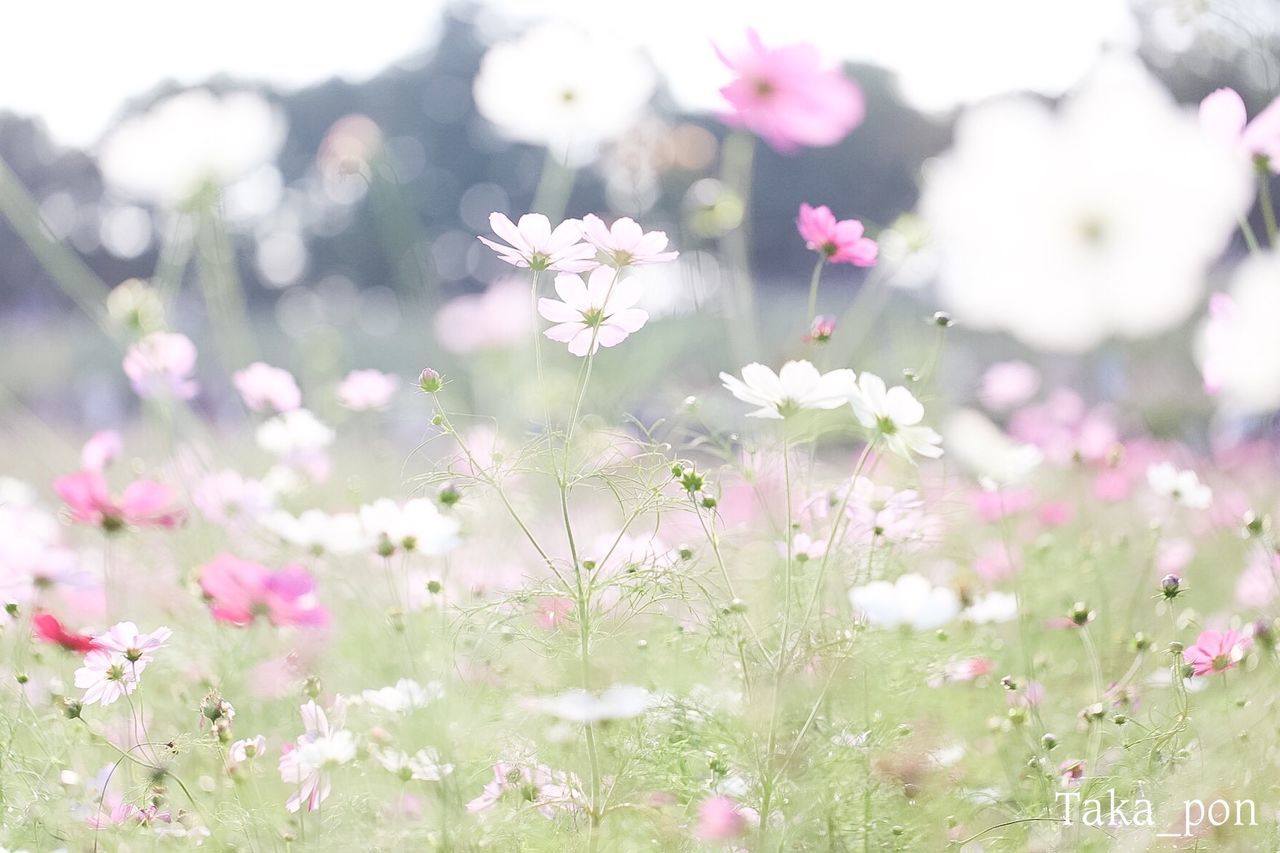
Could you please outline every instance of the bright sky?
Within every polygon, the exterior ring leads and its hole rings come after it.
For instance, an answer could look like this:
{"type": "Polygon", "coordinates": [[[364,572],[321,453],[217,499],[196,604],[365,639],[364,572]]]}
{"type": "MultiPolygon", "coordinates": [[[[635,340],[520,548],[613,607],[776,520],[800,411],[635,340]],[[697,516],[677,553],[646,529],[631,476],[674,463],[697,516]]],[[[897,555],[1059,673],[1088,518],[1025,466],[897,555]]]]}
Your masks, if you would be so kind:
{"type": "MultiPolygon", "coordinates": [[[[908,98],[924,109],[937,110],[1021,87],[1056,95],[1078,81],[1105,47],[1132,45],[1135,32],[1125,0],[1033,0],[748,0],[492,0],[486,5],[485,28],[497,34],[523,18],[556,17],[575,21],[604,37],[633,42],[649,52],[685,107],[711,109],[717,105],[715,89],[723,74],[710,47],[712,41],[732,45],[747,26],[755,26],[768,44],[810,39],[829,57],[869,62],[894,69],[908,98]]],[[[287,87],[302,86],[338,75],[357,82],[434,44],[444,0],[364,0],[355,6],[276,0],[222,0],[215,4],[176,3],[171,0],[131,0],[125,12],[119,4],[76,4],[73,14],[62,3],[25,3],[6,11],[7,42],[0,54],[0,108],[42,117],[58,142],[92,147],[126,101],[168,78],[193,85],[221,73],[287,87]]]]}

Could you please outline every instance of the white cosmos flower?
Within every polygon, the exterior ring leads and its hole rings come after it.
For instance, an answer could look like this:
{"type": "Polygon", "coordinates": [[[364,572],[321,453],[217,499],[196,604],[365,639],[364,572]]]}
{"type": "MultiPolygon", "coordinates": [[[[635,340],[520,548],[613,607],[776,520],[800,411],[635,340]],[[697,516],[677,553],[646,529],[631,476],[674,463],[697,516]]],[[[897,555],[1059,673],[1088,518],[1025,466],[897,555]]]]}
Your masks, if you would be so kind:
{"type": "Polygon", "coordinates": [[[846,403],[855,387],[855,373],[849,369],[840,369],[821,374],[808,360],[786,362],[778,373],[759,363],[748,364],[742,370],[742,379],[723,372],[719,375],[723,385],[737,399],[760,408],[749,413],[748,417],[783,419],[806,409],[835,409],[846,403]]]}
{"type": "Polygon", "coordinates": [[[972,109],[958,121],[954,147],[927,171],[919,208],[940,258],[939,295],[957,318],[974,327],[1007,331],[1030,345],[1051,350],[1081,351],[1113,336],[1141,339],[1182,323],[1200,301],[1206,268],[1222,251],[1251,199],[1250,171],[1229,150],[1202,132],[1193,113],[1183,109],[1137,61],[1115,58],[1104,64],[1055,111],[1038,100],[1020,96],[997,100],[972,109]]]}
{"type": "Polygon", "coordinates": [[[850,392],[848,400],[858,421],[866,428],[875,432],[890,450],[908,459],[914,454],[934,458],[942,456],[941,437],[933,429],[919,425],[924,415],[923,405],[903,386],[888,388],[880,377],[864,372],[858,376],[857,384],[850,392]]]}
{"type": "Polygon", "coordinates": [[[618,270],[607,267],[598,267],[591,272],[585,282],[578,274],[564,273],[555,276],[555,289],[561,300],[541,298],[537,301],[540,315],[556,324],[542,332],[548,339],[568,344],[569,353],[581,357],[596,352],[601,347],[614,347],[645,325],[649,317],[646,311],[635,307],[642,295],[640,283],[632,278],[623,278],[618,270]]]}
{"type": "Polygon", "coordinates": [[[1194,509],[1204,509],[1209,507],[1212,502],[1212,491],[1210,487],[1201,483],[1196,473],[1191,470],[1180,470],[1167,461],[1149,466],[1146,473],[1149,486],[1158,495],[1186,507],[1194,509]]]}
{"type": "Polygon", "coordinates": [[[998,591],[993,591],[979,596],[964,611],[961,617],[965,620],[977,624],[997,623],[1010,621],[1017,617],[1017,599],[1015,594],[998,591]]]}
{"type": "Polygon", "coordinates": [[[948,416],[942,427],[950,457],[956,459],[982,482],[995,486],[1008,486],[1024,480],[1043,460],[1043,453],[1033,445],[1019,443],[1010,437],[984,415],[973,409],[962,409],[948,416]]]}
{"type": "Polygon", "coordinates": [[[452,773],[454,768],[452,764],[441,763],[437,752],[432,749],[422,749],[412,755],[400,750],[379,750],[376,754],[380,764],[388,771],[406,780],[427,781],[439,781],[452,773]]]}
{"type": "Polygon", "coordinates": [[[372,545],[359,516],[354,513],[330,513],[313,509],[296,516],[284,510],[277,510],[262,517],[262,526],[286,542],[313,552],[337,555],[348,555],[370,550],[372,545]]]}
{"type": "Polygon", "coordinates": [[[334,431],[319,420],[313,413],[305,409],[296,409],[281,414],[262,423],[256,431],[256,441],[263,450],[283,458],[319,452],[331,444],[335,436],[334,431]]]}
{"type": "Polygon", "coordinates": [[[454,518],[441,514],[433,501],[423,498],[415,498],[400,504],[388,498],[382,498],[360,508],[359,514],[366,533],[374,545],[390,544],[392,548],[434,555],[446,553],[458,544],[459,522],[454,518]]]}
{"type": "Polygon", "coordinates": [[[282,753],[278,763],[278,768],[283,782],[296,787],[286,804],[288,811],[297,812],[304,803],[309,811],[315,811],[332,790],[328,771],[352,760],[356,753],[355,737],[343,727],[345,712],[344,701],[339,697],[332,710],[333,720],[313,700],[300,707],[305,729],[291,749],[282,753]]]}
{"type": "Polygon", "coordinates": [[[410,679],[399,679],[395,685],[375,690],[364,690],[361,695],[364,702],[375,709],[390,713],[408,713],[413,710],[425,707],[444,696],[443,685],[437,681],[428,682],[425,686],[410,679]]]}
{"type": "Polygon", "coordinates": [[[916,574],[905,574],[895,582],[875,581],[852,589],[849,594],[852,605],[874,626],[886,628],[908,627],[918,630],[932,630],[945,625],[957,616],[960,611],[959,598],[953,590],[945,587],[935,587],[923,576],[916,574]]]}
{"type": "Polygon", "coordinates": [[[99,149],[99,162],[104,178],[112,188],[125,195],[165,206],[180,206],[207,185],[222,188],[273,162],[283,143],[287,124],[282,113],[257,94],[245,91],[218,96],[205,89],[193,89],[160,100],[143,113],[124,119],[105,139],[99,149]]]}
{"type": "Polygon", "coordinates": [[[588,723],[627,719],[643,715],[654,703],[654,697],[646,690],[638,686],[624,685],[615,685],[597,695],[581,689],[572,690],[550,697],[529,700],[527,704],[530,708],[569,722],[588,723]]]}
{"type": "Polygon", "coordinates": [[[1228,293],[1211,296],[1209,318],[1200,331],[1197,354],[1207,392],[1217,395],[1223,409],[1239,414],[1255,414],[1268,412],[1280,407],[1280,335],[1276,335],[1275,318],[1280,315],[1280,254],[1270,253],[1252,256],[1241,264],[1234,273],[1228,293]]]}
{"type": "Polygon", "coordinates": [[[657,79],[650,63],[617,39],[589,34],[567,23],[544,23],[516,38],[493,46],[483,57],[473,88],[477,110],[509,138],[551,148],[558,157],[567,157],[572,165],[580,165],[595,158],[600,145],[632,128],[651,96],[657,79]]]}

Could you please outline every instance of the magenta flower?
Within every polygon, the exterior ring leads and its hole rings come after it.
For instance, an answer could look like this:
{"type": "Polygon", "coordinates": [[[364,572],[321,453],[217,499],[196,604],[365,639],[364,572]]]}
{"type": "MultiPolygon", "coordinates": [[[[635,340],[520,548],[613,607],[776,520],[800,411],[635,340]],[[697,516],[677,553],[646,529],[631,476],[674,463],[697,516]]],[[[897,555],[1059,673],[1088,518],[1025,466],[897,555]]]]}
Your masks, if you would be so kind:
{"type": "Polygon", "coordinates": [[[328,612],[315,600],[315,582],[309,572],[300,565],[289,565],[275,571],[263,566],[223,553],[200,569],[198,580],[215,620],[239,626],[248,626],[259,616],[265,616],[274,626],[324,626],[328,620],[328,612]]]}
{"type": "Polygon", "coordinates": [[[747,821],[739,804],[728,796],[718,795],[707,798],[700,803],[698,810],[699,818],[693,834],[703,841],[722,841],[736,838],[743,834],[747,827],[747,821]]]}
{"type": "Polygon", "coordinates": [[[481,236],[480,240],[496,252],[502,260],[516,267],[574,273],[588,271],[598,266],[595,247],[582,241],[582,225],[573,219],[560,223],[553,231],[546,216],[532,213],[521,216],[517,225],[503,214],[495,212],[490,215],[489,221],[494,233],[510,245],[505,245],[481,236]]]}
{"type": "Polygon", "coordinates": [[[156,332],[146,336],[129,348],[123,362],[123,368],[137,394],[144,398],[164,398],[187,400],[195,396],[199,387],[190,377],[194,371],[197,355],[195,346],[186,336],[176,333],[156,332]]]}
{"type": "Polygon", "coordinates": [[[339,385],[336,393],[339,404],[350,410],[359,411],[380,410],[388,406],[399,386],[399,378],[394,375],[371,369],[351,371],[339,385]]]}
{"type": "Polygon", "coordinates": [[[185,511],[173,506],[176,496],[174,490],[168,486],[151,480],[138,480],[128,485],[118,499],[111,497],[105,479],[100,471],[86,470],[58,478],[54,484],[54,490],[68,506],[76,522],[100,526],[110,533],[127,526],[143,527],[150,526],[170,528],[177,526],[185,519],[185,511]]]}
{"type": "Polygon", "coordinates": [[[1243,658],[1252,641],[1235,630],[1221,632],[1207,629],[1199,635],[1195,645],[1184,650],[1184,660],[1193,668],[1193,675],[1198,677],[1224,672],[1235,667],[1243,658]]]}
{"type": "Polygon", "coordinates": [[[620,279],[618,270],[607,267],[599,267],[592,271],[586,283],[579,275],[566,274],[556,275],[555,288],[562,300],[539,298],[538,309],[542,316],[556,324],[543,333],[549,339],[568,344],[569,353],[581,357],[595,352],[601,347],[613,347],[646,324],[649,314],[644,310],[634,307],[641,297],[640,284],[633,279],[620,279]]]}
{"type": "Polygon", "coordinates": [[[1251,121],[1247,121],[1247,111],[1242,98],[1234,89],[1220,88],[1202,100],[1199,110],[1199,117],[1202,128],[1213,137],[1239,149],[1249,156],[1263,160],[1272,171],[1280,171],[1280,98],[1275,99],[1251,121]]]}
{"type": "Polygon", "coordinates": [[[734,127],[743,127],[762,138],[778,151],[786,153],[801,147],[824,147],[836,144],[861,123],[866,112],[862,90],[837,69],[824,67],[817,50],[812,44],[802,43],[771,49],[765,47],[756,30],[747,31],[748,47],[732,57],[717,49],[719,57],[738,77],[720,90],[732,109],[723,120],[734,127]]]}
{"type": "Polygon", "coordinates": [[[233,383],[248,408],[255,412],[268,412],[281,413],[297,409],[301,404],[301,393],[293,376],[289,371],[260,362],[255,362],[233,375],[233,383]]]}
{"type": "Polygon", "coordinates": [[[610,228],[597,216],[589,214],[581,219],[584,238],[597,249],[604,258],[607,265],[617,268],[646,264],[667,262],[676,259],[679,253],[675,251],[664,251],[668,244],[667,234],[661,231],[644,232],[641,226],[633,220],[625,217],[616,220],[610,228]]]}
{"type": "Polygon", "coordinates": [[[807,204],[801,204],[797,221],[797,229],[809,249],[821,253],[830,263],[845,263],[861,267],[875,266],[878,254],[878,245],[872,240],[864,236],[864,227],[860,221],[851,219],[837,221],[834,215],[827,206],[812,207],[807,204]]]}

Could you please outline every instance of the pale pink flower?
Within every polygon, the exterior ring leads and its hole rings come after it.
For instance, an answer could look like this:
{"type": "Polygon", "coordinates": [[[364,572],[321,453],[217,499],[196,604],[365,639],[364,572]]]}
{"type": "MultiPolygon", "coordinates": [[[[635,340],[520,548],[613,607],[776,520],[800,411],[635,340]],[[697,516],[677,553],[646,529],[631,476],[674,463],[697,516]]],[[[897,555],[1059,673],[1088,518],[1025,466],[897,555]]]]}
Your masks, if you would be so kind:
{"type": "Polygon", "coordinates": [[[582,218],[583,237],[598,250],[606,265],[618,268],[671,261],[678,257],[678,251],[665,251],[668,244],[667,234],[661,231],[644,232],[641,226],[632,219],[625,217],[616,220],[610,228],[601,219],[593,214],[588,214],[582,218]]]}
{"type": "Polygon", "coordinates": [[[266,753],[266,739],[262,734],[253,738],[237,740],[228,748],[227,760],[229,768],[234,769],[253,759],[261,757],[266,753]]]}
{"type": "Polygon", "coordinates": [[[553,769],[531,760],[516,762],[498,761],[493,768],[494,778],[484,788],[481,794],[466,805],[468,812],[475,813],[492,807],[505,798],[533,804],[544,817],[552,820],[560,810],[572,813],[581,811],[587,802],[577,775],[553,769]]]}
{"type": "Polygon", "coordinates": [[[248,408],[255,412],[268,412],[281,413],[297,409],[301,404],[301,393],[293,376],[289,371],[260,362],[255,362],[233,374],[233,383],[248,408]]]}
{"type": "Polygon", "coordinates": [[[990,411],[1002,412],[1024,404],[1037,392],[1040,384],[1040,376],[1035,368],[1023,361],[1012,360],[995,363],[988,368],[983,375],[978,397],[990,411]]]}
{"type": "Polygon", "coordinates": [[[372,369],[350,371],[337,388],[337,398],[340,405],[354,411],[380,410],[388,406],[399,386],[400,381],[397,376],[372,369]]]}
{"type": "Polygon", "coordinates": [[[177,495],[169,486],[150,480],[138,480],[128,485],[118,499],[111,496],[106,482],[100,471],[86,470],[58,478],[54,484],[54,490],[65,502],[77,522],[101,526],[110,533],[127,526],[153,526],[170,528],[179,525],[185,518],[185,511],[172,505],[177,495]]]}
{"type": "Polygon", "coordinates": [[[206,475],[192,492],[192,502],[205,518],[212,523],[230,526],[253,522],[267,513],[275,505],[271,492],[263,482],[246,478],[232,468],[206,475]]]}
{"type": "Polygon", "coordinates": [[[486,350],[509,348],[528,340],[533,324],[530,308],[530,291],[528,282],[511,277],[493,281],[483,293],[460,295],[442,306],[435,316],[433,324],[437,341],[444,350],[457,354],[469,354],[486,350]]]}
{"type": "Polygon", "coordinates": [[[729,797],[722,795],[716,795],[703,800],[698,806],[698,821],[693,833],[700,839],[713,842],[729,840],[739,837],[746,831],[748,822],[739,803],[729,797]]]}
{"type": "Polygon", "coordinates": [[[1252,641],[1235,630],[1221,632],[1214,630],[1206,630],[1199,635],[1194,645],[1183,652],[1184,660],[1193,668],[1193,675],[1198,677],[1224,672],[1235,667],[1244,657],[1252,641]]]}
{"type": "Polygon", "coordinates": [[[122,439],[118,431],[106,430],[95,433],[84,445],[81,452],[81,464],[84,471],[102,471],[122,453],[123,448],[122,439]]]}
{"type": "Polygon", "coordinates": [[[1209,317],[1204,329],[1201,370],[1205,393],[1216,396],[1222,389],[1228,378],[1231,367],[1230,355],[1234,350],[1233,331],[1236,318],[1236,305],[1231,296],[1225,293],[1219,292],[1211,295],[1209,301],[1209,317]]]}
{"type": "Polygon", "coordinates": [[[166,627],[160,627],[148,633],[141,633],[134,622],[126,621],[113,626],[107,632],[95,637],[95,642],[104,649],[119,654],[129,662],[144,665],[152,660],[151,653],[159,650],[165,647],[172,635],[172,631],[166,627]]]}
{"type": "Polygon", "coordinates": [[[1246,107],[1240,95],[1233,89],[1224,87],[1215,91],[1201,101],[1199,112],[1201,126],[1209,134],[1227,144],[1238,148],[1247,156],[1262,159],[1272,171],[1280,171],[1280,98],[1276,98],[1251,121],[1247,120],[1246,107]]]}
{"type": "Polygon", "coordinates": [[[208,601],[212,615],[219,621],[239,626],[249,625],[259,616],[264,616],[276,627],[299,626],[324,626],[328,620],[328,613],[315,599],[315,580],[306,569],[299,565],[289,565],[274,571],[264,566],[237,558],[229,554],[221,554],[199,570],[198,581],[202,591],[208,601]]]}
{"type": "Polygon", "coordinates": [[[736,75],[736,79],[719,90],[731,107],[723,118],[728,125],[745,128],[759,136],[780,152],[791,152],[800,147],[824,147],[836,144],[861,123],[866,112],[862,90],[838,69],[824,66],[817,50],[812,44],[802,43],[774,49],[765,47],[756,30],[747,31],[747,48],[730,56],[717,48],[719,57],[736,75]]]}
{"type": "Polygon", "coordinates": [[[167,398],[187,401],[198,393],[198,385],[192,379],[197,356],[196,348],[189,338],[179,333],[153,332],[128,348],[123,364],[124,371],[130,380],[135,393],[144,398],[167,398]]]}
{"type": "Polygon", "coordinates": [[[815,208],[807,204],[801,204],[796,224],[799,235],[806,241],[806,247],[821,254],[830,263],[845,263],[860,267],[875,266],[878,254],[878,246],[873,240],[865,236],[864,227],[860,220],[849,219],[837,221],[831,210],[826,205],[815,208]]]}
{"type": "Polygon", "coordinates": [[[1276,598],[1277,591],[1277,580],[1280,576],[1280,555],[1267,555],[1252,562],[1238,578],[1235,591],[1237,601],[1243,606],[1261,610],[1276,598]]]}
{"type": "MultiPolygon", "coordinates": [[[[794,535],[791,545],[791,555],[797,562],[805,562],[816,559],[821,559],[826,553],[828,546],[827,539],[814,539],[808,533],[799,532],[794,535]]],[[[785,557],[788,549],[786,541],[776,543],[780,555],[785,557]]]]}
{"type": "Polygon", "coordinates": [[[296,743],[283,746],[278,768],[283,782],[297,787],[286,803],[287,811],[296,812],[305,804],[308,811],[315,811],[331,792],[330,772],[334,768],[350,761],[356,756],[355,737],[342,727],[345,715],[345,704],[339,699],[333,709],[334,720],[330,721],[324,710],[311,700],[300,708],[305,730],[296,743]]]}
{"type": "Polygon", "coordinates": [[[641,286],[635,279],[623,279],[617,269],[599,267],[591,272],[587,281],[574,274],[557,274],[554,286],[561,300],[541,298],[538,303],[539,314],[556,324],[544,331],[548,339],[568,344],[569,353],[582,357],[595,352],[601,347],[612,347],[622,342],[630,334],[644,326],[649,316],[645,310],[634,307],[641,297],[641,286]]]}
{"type": "Polygon", "coordinates": [[[504,245],[480,236],[480,240],[496,252],[502,260],[517,267],[570,273],[585,272],[598,266],[595,247],[582,241],[582,225],[574,220],[566,220],[552,230],[548,218],[541,214],[525,214],[516,225],[503,213],[493,212],[489,220],[494,233],[510,245],[504,245]]]}

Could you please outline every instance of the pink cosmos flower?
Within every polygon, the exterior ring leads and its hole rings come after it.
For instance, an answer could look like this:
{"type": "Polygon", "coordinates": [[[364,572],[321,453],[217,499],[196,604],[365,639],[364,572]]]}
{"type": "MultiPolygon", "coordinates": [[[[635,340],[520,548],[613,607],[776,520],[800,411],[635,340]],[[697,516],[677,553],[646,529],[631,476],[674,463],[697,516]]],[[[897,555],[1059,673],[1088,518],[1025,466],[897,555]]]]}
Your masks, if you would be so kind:
{"type": "Polygon", "coordinates": [[[297,409],[301,404],[301,393],[293,376],[289,371],[260,362],[255,362],[233,374],[233,383],[248,408],[255,412],[269,412],[280,413],[297,409]]]}
{"type": "Polygon", "coordinates": [[[159,650],[165,647],[172,635],[172,631],[166,627],[160,627],[148,633],[141,633],[135,623],[127,621],[116,624],[105,633],[94,638],[97,644],[109,651],[119,654],[132,663],[146,664],[152,660],[151,653],[159,650]]]}
{"type": "Polygon", "coordinates": [[[1220,88],[1202,100],[1199,110],[1199,117],[1202,128],[1216,139],[1238,148],[1248,156],[1263,160],[1272,171],[1280,171],[1280,98],[1275,99],[1251,121],[1247,121],[1247,110],[1242,98],[1234,89],[1220,88]]]}
{"type": "Polygon", "coordinates": [[[295,743],[282,746],[278,767],[283,782],[296,787],[286,804],[287,811],[296,812],[305,804],[308,811],[315,811],[331,792],[330,770],[352,760],[356,753],[355,737],[344,728],[345,706],[339,698],[332,710],[333,720],[312,700],[300,707],[306,730],[295,743]]]}
{"type": "Polygon", "coordinates": [[[732,126],[745,128],[759,136],[780,152],[791,152],[800,147],[824,147],[836,144],[861,123],[866,112],[862,90],[835,68],[824,67],[816,47],[803,43],[772,49],[765,47],[755,29],[747,31],[747,48],[731,56],[716,48],[718,56],[736,75],[736,79],[719,90],[731,107],[723,121],[732,126]]]}
{"type": "Polygon", "coordinates": [[[399,386],[400,379],[394,375],[371,369],[351,371],[340,384],[337,390],[337,398],[340,405],[354,411],[380,410],[388,406],[399,386]]]}
{"type": "Polygon", "coordinates": [[[451,353],[468,354],[485,350],[509,348],[528,340],[532,327],[529,283],[513,276],[493,281],[483,293],[461,295],[444,304],[433,319],[436,338],[442,348],[451,353]]]}
{"type": "Polygon", "coordinates": [[[507,796],[536,805],[540,813],[548,819],[554,818],[558,811],[577,812],[583,808],[585,801],[580,782],[574,774],[556,770],[534,760],[515,762],[499,761],[493,766],[494,778],[484,788],[481,794],[466,805],[467,811],[473,813],[491,808],[507,796]]]}
{"type": "Polygon", "coordinates": [[[849,219],[837,221],[831,210],[825,205],[814,208],[807,204],[801,204],[796,222],[798,233],[806,242],[807,249],[821,253],[830,263],[845,263],[860,267],[875,266],[878,254],[878,245],[872,240],[864,236],[864,226],[859,220],[849,219]]]}
{"type": "Polygon", "coordinates": [[[121,454],[123,447],[120,433],[111,429],[95,433],[84,445],[81,452],[81,462],[83,470],[94,471],[102,471],[121,454]]]}
{"type": "Polygon", "coordinates": [[[228,748],[227,759],[228,767],[233,770],[253,759],[263,756],[266,751],[266,738],[260,734],[253,738],[237,740],[228,748]]]}
{"type": "Polygon", "coordinates": [[[199,387],[191,378],[197,358],[196,348],[189,338],[179,333],[155,332],[146,336],[129,348],[124,359],[123,368],[137,394],[144,398],[166,398],[188,401],[198,393],[199,387]]]}
{"type": "Polygon", "coordinates": [[[52,614],[45,612],[38,612],[32,618],[33,633],[39,639],[45,642],[58,645],[67,650],[82,654],[86,654],[101,648],[92,636],[75,632],[68,629],[52,614]]]}
{"type": "Polygon", "coordinates": [[[552,230],[548,218],[541,214],[525,214],[515,225],[503,214],[494,211],[489,219],[493,232],[510,245],[500,244],[482,236],[478,238],[497,253],[502,260],[517,267],[570,273],[585,272],[598,266],[595,247],[582,241],[582,225],[574,220],[566,220],[552,230]]]}
{"type": "Polygon", "coordinates": [[[67,505],[77,522],[100,526],[110,533],[127,526],[151,526],[173,528],[186,518],[183,510],[172,505],[177,495],[169,486],[150,480],[138,480],[128,485],[118,500],[110,495],[106,481],[100,471],[86,470],[58,478],[54,484],[54,489],[67,505]]]}
{"type": "Polygon", "coordinates": [[[1224,631],[1206,630],[1201,633],[1193,646],[1184,650],[1184,659],[1193,669],[1193,675],[1198,677],[1224,672],[1235,667],[1243,658],[1252,641],[1235,630],[1224,631]]]}
{"type": "Polygon", "coordinates": [[[97,814],[85,819],[90,828],[101,830],[125,824],[132,820],[136,820],[139,826],[150,826],[157,823],[163,823],[167,824],[172,822],[171,812],[153,805],[143,808],[121,800],[106,814],[97,814]]]}
{"type": "Polygon", "coordinates": [[[983,374],[978,397],[989,411],[1002,412],[1024,404],[1038,391],[1040,383],[1039,372],[1031,365],[1022,361],[1013,360],[994,363],[983,374]]]}
{"type": "Polygon", "coordinates": [[[539,627],[548,631],[557,629],[574,613],[576,605],[573,599],[562,596],[545,596],[536,600],[534,607],[535,620],[539,627]]]}
{"type": "Polygon", "coordinates": [[[693,834],[703,841],[721,841],[733,839],[742,835],[747,830],[747,821],[738,802],[726,796],[719,795],[710,797],[700,802],[698,810],[699,818],[693,834]]]}
{"type": "Polygon", "coordinates": [[[678,257],[678,251],[664,251],[668,244],[667,234],[661,231],[646,232],[632,219],[624,217],[616,220],[610,228],[599,217],[589,213],[581,219],[584,238],[595,247],[603,257],[606,264],[615,268],[672,261],[678,257]]]}
{"type": "Polygon", "coordinates": [[[315,582],[309,572],[300,565],[289,565],[275,571],[263,566],[223,553],[200,569],[198,581],[216,620],[239,626],[247,626],[259,616],[265,616],[274,626],[322,626],[327,623],[329,613],[315,600],[315,582]]]}
{"type": "Polygon", "coordinates": [[[645,310],[634,307],[641,297],[641,287],[635,279],[622,279],[618,270],[606,267],[600,267],[592,271],[586,283],[579,275],[563,274],[555,276],[555,289],[560,297],[559,301],[546,298],[539,299],[538,310],[541,315],[556,324],[543,332],[548,339],[568,344],[569,353],[582,357],[595,352],[601,347],[613,347],[646,324],[649,316],[645,310]]]}

